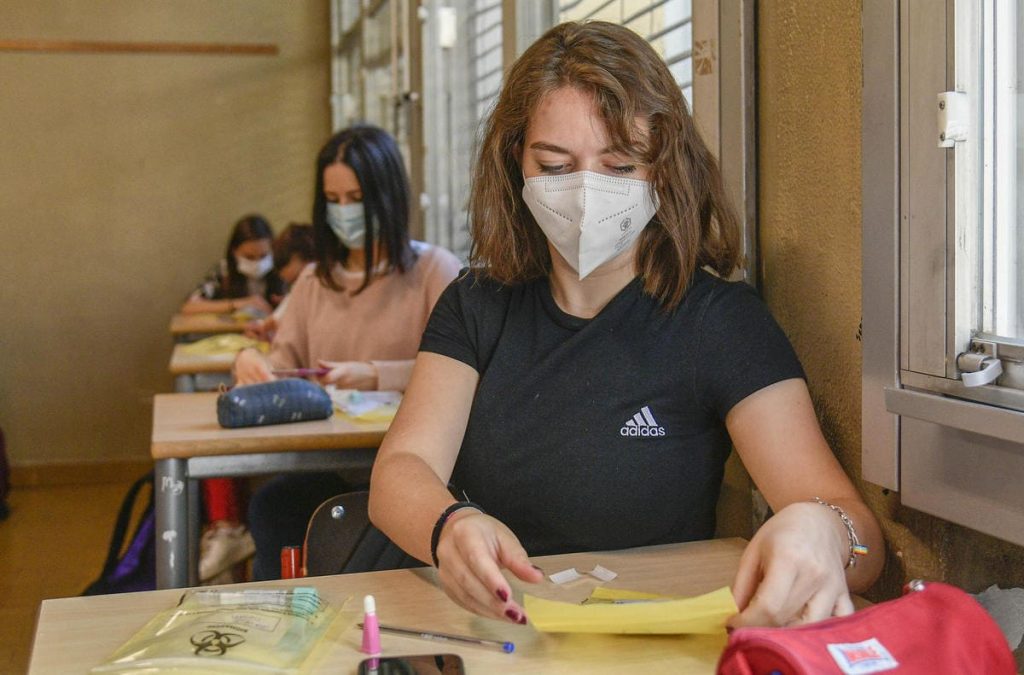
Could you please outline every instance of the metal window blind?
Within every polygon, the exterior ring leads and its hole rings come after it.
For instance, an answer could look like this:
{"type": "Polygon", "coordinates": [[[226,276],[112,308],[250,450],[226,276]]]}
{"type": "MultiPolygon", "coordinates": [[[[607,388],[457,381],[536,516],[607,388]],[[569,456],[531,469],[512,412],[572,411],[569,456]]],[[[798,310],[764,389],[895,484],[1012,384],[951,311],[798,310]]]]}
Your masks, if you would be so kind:
{"type": "Polygon", "coordinates": [[[692,105],[692,0],[561,0],[558,5],[558,21],[602,20],[626,26],[644,37],[668,64],[688,103],[692,105]]]}

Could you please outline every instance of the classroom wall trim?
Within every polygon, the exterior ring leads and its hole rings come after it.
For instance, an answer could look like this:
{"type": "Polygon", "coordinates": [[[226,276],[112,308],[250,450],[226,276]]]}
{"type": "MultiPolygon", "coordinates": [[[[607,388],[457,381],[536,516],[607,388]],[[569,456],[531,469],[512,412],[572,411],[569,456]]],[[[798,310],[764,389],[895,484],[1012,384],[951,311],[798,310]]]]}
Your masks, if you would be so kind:
{"type": "Polygon", "coordinates": [[[280,52],[277,44],[244,44],[169,42],[124,42],[68,40],[20,39],[0,39],[0,52],[32,52],[121,53],[157,53],[180,54],[241,55],[276,55],[280,52]]]}

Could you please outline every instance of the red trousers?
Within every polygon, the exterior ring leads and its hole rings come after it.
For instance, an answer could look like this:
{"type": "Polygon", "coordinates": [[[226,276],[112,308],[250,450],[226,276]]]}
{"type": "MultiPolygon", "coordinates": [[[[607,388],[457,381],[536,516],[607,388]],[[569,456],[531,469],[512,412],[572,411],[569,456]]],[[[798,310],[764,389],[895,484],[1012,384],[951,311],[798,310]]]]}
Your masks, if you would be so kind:
{"type": "Polygon", "coordinates": [[[207,522],[211,523],[219,521],[226,521],[232,523],[242,523],[241,489],[237,479],[227,478],[203,479],[202,485],[207,522]]]}

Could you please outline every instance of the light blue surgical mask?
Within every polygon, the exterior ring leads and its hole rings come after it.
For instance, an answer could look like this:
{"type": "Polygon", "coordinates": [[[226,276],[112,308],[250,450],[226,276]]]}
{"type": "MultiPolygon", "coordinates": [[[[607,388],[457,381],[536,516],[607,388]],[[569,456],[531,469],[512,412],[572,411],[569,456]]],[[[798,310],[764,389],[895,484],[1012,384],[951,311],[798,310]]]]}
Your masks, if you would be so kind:
{"type": "Polygon", "coordinates": [[[253,280],[257,280],[261,279],[269,273],[273,267],[273,260],[272,255],[268,254],[262,258],[256,260],[252,260],[238,255],[235,256],[236,266],[239,272],[249,279],[253,280]]]}
{"type": "Polygon", "coordinates": [[[362,202],[356,202],[343,205],[331,202],[327,202],[326,221],[339,240],[348,248],[364,248],[366,225],[364,209],[362,202]]]}

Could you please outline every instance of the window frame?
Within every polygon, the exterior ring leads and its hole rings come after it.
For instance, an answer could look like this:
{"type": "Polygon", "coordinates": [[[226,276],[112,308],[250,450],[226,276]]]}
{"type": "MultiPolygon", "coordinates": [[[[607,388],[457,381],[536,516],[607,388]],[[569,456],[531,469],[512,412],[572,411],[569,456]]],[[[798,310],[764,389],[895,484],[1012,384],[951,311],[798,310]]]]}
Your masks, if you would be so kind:
{"type": "MultiPolygon", "coordinates": [[[[971,194],[957,196],[957,181],[974,180],[970,170],[979,143],[938,149],[938,93],[963,90],[957,77],[976,65],[955,48],[955,27],[965,20],[966,3],[947,0],[938,11],[931,0],[863,0],[862,229],[863,376],[862,383],[862,478],[901,494],[903,504],[1019,544],[1024,544],[1024,500],[1003,489],[1007,482],[1024,480],[1024,420],[1023,391],[991,385],[968,388],[959,379],[956,358],[970,340],[974,266],[956,263],[972,259],[980,209],[971,194]]],[[[975,118],[967,134],[980,139],[975,118]]]]}

